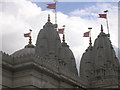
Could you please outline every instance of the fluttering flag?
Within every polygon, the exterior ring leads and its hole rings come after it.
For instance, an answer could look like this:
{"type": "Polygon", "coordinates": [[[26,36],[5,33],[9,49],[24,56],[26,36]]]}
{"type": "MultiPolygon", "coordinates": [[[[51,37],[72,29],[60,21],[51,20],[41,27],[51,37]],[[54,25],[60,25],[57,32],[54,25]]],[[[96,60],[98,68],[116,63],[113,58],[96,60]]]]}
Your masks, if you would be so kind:
{"type": "Polygon", "coordinates": [[[24,37],[30,37],[30,33],[26,33],[25,35],[24,33],[24,37]]]}
{"type": "Polygon", "coordinates": [[[106,17],[107,19],[106,14],[99,14],[99,18],[105,18],[106,20],[106,17]]]}
{"type": "Polygon", "coordinates": [[[54,4],[46,4],[48,5],[47,8],[52,9],[56,9],[56,3],[52,3],[54,4]]]}
{"type": "Polygon", "coordinates": [[[58,29],[58,33],[60,34],[64,34],[64,28],[62,29],[58,29]]]}
{"type": "Polygon", "coordinates": [[[83,36],[84,37],[89,37],[90,31],[86,32],[85,32],[83,36]]]}

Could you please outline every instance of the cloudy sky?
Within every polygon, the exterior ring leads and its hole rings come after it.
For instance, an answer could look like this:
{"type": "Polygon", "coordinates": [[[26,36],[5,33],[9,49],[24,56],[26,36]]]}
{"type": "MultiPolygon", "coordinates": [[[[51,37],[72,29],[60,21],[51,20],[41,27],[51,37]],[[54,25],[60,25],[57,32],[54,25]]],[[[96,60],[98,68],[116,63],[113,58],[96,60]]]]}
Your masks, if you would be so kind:
{"type": "MultiPolygon", "coordinates": [[[[66,25],[65,29],[66,41],[72,50],[75,56],[77,65],[80,65],[78,64],[82,55],[85,50],[89,45],[89,38],[87,38],[83,37],[83,33],[88,31],[88,27],[92,27],[92,32],[91,30],[92,38],[92,39],[93,44],[96,37],[97,37],[100,32],[100,25],[103,24],[105,34],[106,32],[107,34],[107,28],[105,19],[99,18],[98,19],[98,14],[102,14],[104,10],[109,10],[108,15],[108,17],[110,32],[111,37],[110,38],[112,42],[112,44],[116,49],[118,46],[118,0],[114,0],[114,2],[111,0],[93,0],[93,2],[88,2],[88,0],[78,0],[59,0],[59,2],[57,2],[57,21],[59,29],[60,27],[61,29],[63,25],[66,25]],[[80,1],[78,2],[75,1],[80,1]]],[[[28,38],[24,38],[23,34],[29,32],[29,29],[33,29],[32,34],[33,44],[35,45],[38,33],[43,26],[47,21],[47,15],[50,14],[51,16],[51,22],[54,23],[54,11],[46,8],[46,4],[50,4],[54,0],[1,0],[0,3],[0,43],[2,43],[0,47],[0,52],[1,50],[9,54],[11,54],[18,50],[22,49],[26,45],[28,44],[28,38]]]]}

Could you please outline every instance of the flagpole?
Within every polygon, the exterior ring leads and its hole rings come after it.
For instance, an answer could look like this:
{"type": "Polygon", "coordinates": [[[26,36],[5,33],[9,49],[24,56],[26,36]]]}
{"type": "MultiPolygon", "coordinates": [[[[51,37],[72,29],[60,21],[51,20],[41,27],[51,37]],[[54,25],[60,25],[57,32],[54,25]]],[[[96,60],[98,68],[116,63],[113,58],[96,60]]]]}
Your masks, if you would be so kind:
{"type": "Polygon", "coordinates": [[[106,13],[106,20],[108,32],[108,37],[110,37],[109,31],[108,20],[107,14],[108,10],[105,10],[104,13],[106,13]]]}

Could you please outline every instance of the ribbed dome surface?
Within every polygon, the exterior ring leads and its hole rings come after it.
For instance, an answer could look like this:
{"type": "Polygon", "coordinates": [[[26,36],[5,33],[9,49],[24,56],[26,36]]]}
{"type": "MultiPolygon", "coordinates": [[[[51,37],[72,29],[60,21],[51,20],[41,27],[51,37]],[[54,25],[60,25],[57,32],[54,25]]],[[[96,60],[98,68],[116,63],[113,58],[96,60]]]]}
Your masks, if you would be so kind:
{"type": "Polygon", "coordinates": [[[17,51],[12,54],[13,57],[17,57],[30,54],[35,54],[35,50],[34,45],[30,44],[29,44],[25,46],[26,47],[22,49],[17,51]]]}

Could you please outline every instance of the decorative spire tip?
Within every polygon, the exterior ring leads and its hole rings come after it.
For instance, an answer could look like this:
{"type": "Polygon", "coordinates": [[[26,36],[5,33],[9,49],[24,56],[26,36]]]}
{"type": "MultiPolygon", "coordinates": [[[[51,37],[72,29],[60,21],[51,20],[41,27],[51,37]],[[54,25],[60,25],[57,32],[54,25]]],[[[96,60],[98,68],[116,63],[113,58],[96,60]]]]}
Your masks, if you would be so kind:
{"type": "Polygon", "coordinates": [[[63,40],[61,41],[65,42],[65,34],[63,34],[63,40]]]}
{"type": "Polygon", "coordinates": [[[50,22],[50,14],[48,14],[48,22],[50,22]]]}
{"type": "Polygon", "coordinates": [[[101,32],[103,32],[103,25],[101,23],[101,32]]]}
{"type": "Polygon", "coordinates": [[[89,45],[92,46],[92,41],[90,36],[89,43],[89,45]]]}
{"type": "Polygon", "coordinates": [[[31,34],[32,30],[30,29],[29,28],[30,33],[29,40],[29,44],[32,44],[32,39],[31,34]]]}

